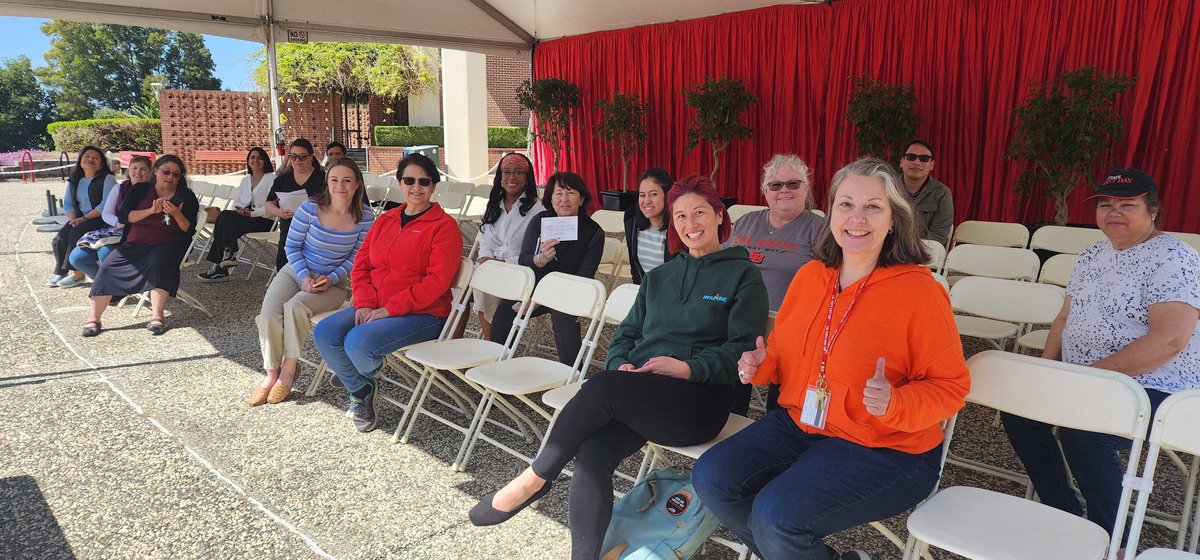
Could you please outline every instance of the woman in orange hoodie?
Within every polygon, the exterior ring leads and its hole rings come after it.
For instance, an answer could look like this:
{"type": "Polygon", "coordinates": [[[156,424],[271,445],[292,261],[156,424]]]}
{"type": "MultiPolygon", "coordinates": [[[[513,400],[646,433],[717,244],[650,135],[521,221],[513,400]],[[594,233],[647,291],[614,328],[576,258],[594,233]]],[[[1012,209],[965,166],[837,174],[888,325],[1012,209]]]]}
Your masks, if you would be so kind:
{"type": "Polygon", "coordinates": [[[738,361],[742,383],[781,384],[780,408],[703,454],[692,475],[699,496],[758,557],[768,560],[866,559],[866,554],[855,550],[840,555],[823,543],[823,536],[901,513],[928,496],[939,478],[943,422],[958,412],[969,389],[969,375],[947,295],[922,264],[927,260],[915,211],[902,189],[899,177],[888,163],[875,159],[861,159],[836,172],[831,185],[829,217],[815,249],[815,259],[799,270],[787,291],[770,338],[738,361]]]}
{"type": "Polygon", "coordinates": [[[441,176],[433,161],[421,154],[412,154],[399,161],[396,175],[405,196],[405,203],[383,214],[376,219],[357,254],[351,272],[352,306],[321,321],[313,332],[313,341],[335,375],[332,382],[349,390],[355,428],[362,433],[375,429],[378,381],[375,374],[388,354],[404,346],[437,338],[451,310],[451,285],[459,265],[462,246],[461,234],[456,221],[430,199],[441,176]]]}

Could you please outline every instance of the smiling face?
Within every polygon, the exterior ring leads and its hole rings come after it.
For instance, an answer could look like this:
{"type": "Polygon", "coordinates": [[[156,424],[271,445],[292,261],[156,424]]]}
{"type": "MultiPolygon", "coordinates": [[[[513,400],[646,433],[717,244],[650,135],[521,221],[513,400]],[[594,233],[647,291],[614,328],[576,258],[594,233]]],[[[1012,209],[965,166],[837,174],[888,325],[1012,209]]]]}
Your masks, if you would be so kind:
{"type": "Polygon", "coordinates": [[[408,213],[415,213],[423,210],[431,205],[430,199],[435,187],[434,182],[420,165],[407,165],[400,175],[400,183],[405,195],[405,201],[408,213]],[[412,184],[407,184],[411,178],[412,184]],[[422,186],[423,181],[426,185],[422,186]]]}
{"type": "Polygon", "coordinates": [[[580,192],[568,187],[560,185],[555,185],[551,201],[554,210],[557,216],[573,216],[578,215],[582,202],[582,196],[580,192]]]}
{"type": "Polygon", "coordinates": [[[519,197],[526,187],[528,174],[523,165],[517,162],[510,161],[500,170],[501,176],[501,185],[505,192],[507,197],[512,198],[519,197]]]}
{"type": "Polygon", "coordinates": [[[311,153],[301,146],[292,146],[288,151],[288,158],[291,166],[294,171],[300,173],[307,173],[313,170],[313,161],[311,153]]]}
{"type": "Polygon", "coordinates": [[[256,150],[249,153],[247,159],[247,166],[255,173],[263,173],[266,163],[262,153],[256,150]]]}
{"type": "Polygon", "coordinates": [[[341,202],[347,202],[353,199],[355,191],[359,188],[360,185],[357,178],[352,170],[348,166],[339,165],[331,168],[326,175],[327,184],[327,188],[330,193],[333,200],[341,202]]]}
{"type": "Polygon", "coordinates": [[[665,196],[664,187],[652,179],[647,178],[641,181],[638,190],[638,202],[639,208],[644,216],[652,222],[657,220],[662,221],[665,205],[665,196]]]}
{"type": "Polygon", "coordinates": [[[829,219],[831,231],[845,258],[856,258],[877,262],[887,235],[893,226],[892,210],[882,181],[874,177],[862,175],[849,175],[841,183],[834,198],[829,219]]]}
{"type": "Polygon", "coordinates": [[[82,153],[79,163],[86,177],[91,177],[99,173],[103,166],[104,156],[95,150],[90,149],[82,153]]]}
{"type": "Polygon", "coordinates": [[[1149,236],[1155,229],[1155,212],[1151,211],[1143,197],[1129,199],[1109,197],[1096,198],[1096,223],[1117,250],[1122,250],[1137,244],[1149,236]]]}
{"type": "Polygon", "coordinates": [[[146,182],[151,179],[152,173],[149,165],[142,161],[138,161],[130,164],[127,171],[131,184],[136,184],[146,182]]]}
{"type": "Polygon", "coordinates": [[[171,189],[176,188],[182,175],[182,170],[179,165],[173,162],[167,162],[158,166],[155,173],[156,184],[171,189]]]}
{"type": "Polygon", "coordinates": [[[906,183],[919,186],[926,180],[934,168],[935,162],[932,158],[932,152],[926,147],[920,144],[913,144],[907,148],[906,152],[901,158],[899,165],[906,183]],[[917,158],[910,160],[909,154],[913,154],[917,158]],[[921,162],[922,158],[931,158],[926,162],[921,162]]]}
{"type": "Polygon", "coordinates": [[[767,186],[764,190],[764,197],[771,212],[783,217],[792,218],[805,210],[805,202],[809,195],[809,182],[804,175],[786,165],[782,165],[776,171],[773,177],[768,178],[767,186]],[[776,191],[770,188],[776,184],[780,185],[780,189],[776,191]],[[797,186],[799,182],[799,188],[793,190],[788,187],[797,186]]]}
{"type": "Polygon", "coordinates": [[[723,218],[708,202],[705,198],[697,194],[688,193],[677,198],[671,208],[672,224],[681,241],[687,248],[690,254],[695,257],[700,257],[720,249],[719,230],[723,218]]]}

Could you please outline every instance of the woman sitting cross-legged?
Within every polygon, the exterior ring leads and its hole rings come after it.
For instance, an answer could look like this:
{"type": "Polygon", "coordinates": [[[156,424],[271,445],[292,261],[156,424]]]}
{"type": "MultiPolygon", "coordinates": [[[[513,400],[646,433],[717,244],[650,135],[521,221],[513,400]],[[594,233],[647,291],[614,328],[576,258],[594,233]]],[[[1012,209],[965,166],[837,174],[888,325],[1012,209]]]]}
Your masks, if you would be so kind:
{"type": "Polygon", "coordinates": [[[156,161],[153,181],[133,185],[125,196],[118,214],[119,221],[125,224],[121,243],[102,262],[91,289],[91,313],[82,333],[86,337],[95,336],[102,331],[101,316],[114,296],[120,297],[150,292],[152,319],[145,325],[155,336],[165,332],[164,312],[167,299],[176,295],[180,280],[180,266],[195,230],[199,203],[195,195],[187,186],[186,171],[182,160],[174,155],[164,155],[156,161]]]}
{"type": "Polygon", "coordinates": [[[921,263],[928,259],[920,238],[921,225],[896,172],[882,159],[861,159],[836,172],[830,188],[830,214],[815,248],[815,259],[799,269],[787,291],[768,342],[742,355],[737,367],[743,383],[780,383],[780,407],[704,453],[695,465],[693,479],[699,498],[762,560],[813,560],[865,558],[858,550],[839,556],[822,541],[826,535],[905,512],[930,494],[938,480],[943,441],[942,422],[957,414],[969,389],[969,375],[947,294],[921,263]]]}
{"type": "Polygon", "coordinates": [[[80,237],[77,245],[68,256],[71,267],[91,278],[96,278],[100,264],[119,243],[125,226],[118,221],[117,211],[132,185],[149,181],[152,177],[152,162],[148,157],[139,155],[131,157],[127,169],[128,179],[122,183],[105,199],[101,217],[107,226],[87,233],[80,237]]]}
{"type": "Polygon", "coordinates": [[[412,154],[400,160],[396,173],[405,196],[405,203],[378,216],[355,259],[352,271],[352,306],[321,321],[314,330],[313,340],[338,382],[348,390],[356,429],[362,433],[376,428],[377,373],[387,355],[402,347],[436,338],[443,327],[451,309],[451,287],[461,259],[462,239],[457,222],[437,204],[429,200],[441,175],[432,160],[422,154],[412,154]]]}
{"type": "Polygon", "coordinates": [[[361,171],[352,160],[342,159],[334,162],[326,171],[327,190],[300,205],[294,216],[285,244],[288,263],[273,279],[265,295],[260,314],[256,318],[266,377],[261,385],[255,389],[249,401],[250,406],[279,403],[287,398],[298,370],[298,359],[312,328],[312,315],[338,309],[349,294],[340,284],[348,278],[357,253],[364,241],[376,216],[364,206],[365,188],[361,171]]]}
{"type": "Polygon", "coordinates": [[[276,176],[272,162],[264,149],[260,147],[251,147],[247,154],[247,173],[241,180],[237,189],[234,209],[221,211],[215,221],[207,259],[212,265],[210,270],[196,274],[201,282],[216,282],[229,280],[229,268],[237,265],[238,241],[243,234],[269,231],[275,222],[267,215],[267,198],[273,186],[276,176]]]}
{"type": "Polygon", "coordinates": [[[673,185],[667,197],[671,226],[667,243],[679,255],[645,275],[631,312],[618,328],[609,347],[605,371],[591,376],[563,409],[533,465],[499,491],[487,495],[471,510],[470,517],[475,526],[501,523],[546,494],[568,462],[575,459],[570,495],[569,517],[573,560],[597,559],[612,512],[612,474],[623,459],[638,451],[648,440],[671,446],[688,446],[712,440],[726,424],[736,378],[736,360],[765,331],[768,297],[760,272],[750,261],[744,247],[720,248],[730,231],[728,215],[709,179],[694,174],[673,185]]]}

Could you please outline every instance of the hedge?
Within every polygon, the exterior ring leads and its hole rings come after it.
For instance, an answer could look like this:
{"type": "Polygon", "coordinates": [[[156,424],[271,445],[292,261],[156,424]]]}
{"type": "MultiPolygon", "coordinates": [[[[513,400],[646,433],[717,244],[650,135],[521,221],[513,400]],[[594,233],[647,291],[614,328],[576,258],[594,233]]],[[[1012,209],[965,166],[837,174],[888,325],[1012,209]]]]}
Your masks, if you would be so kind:
{"type": "MultiPolygon", "coordinates": [[[[407,147],[423,145],[432,145],[443,146],[443,127],[437,126],[376,126],[374,130],[375,140],[375,146],[402,146],[407,147]]],[[[523,148],[527,146],[526,138],[528,130],[524,127],[498,127],[488,127],[488,148],[523,148]]]]}
{"type": "Polygon", "coordinates": [[[160,119],[117,118],[115,119],[93,119],[55,122],[48,125],[47,131],[54,140],[56,150],[75,154],[86,145],[93,145],[106,150],[118,150],[161,151],[162,140],[160,119]]]}

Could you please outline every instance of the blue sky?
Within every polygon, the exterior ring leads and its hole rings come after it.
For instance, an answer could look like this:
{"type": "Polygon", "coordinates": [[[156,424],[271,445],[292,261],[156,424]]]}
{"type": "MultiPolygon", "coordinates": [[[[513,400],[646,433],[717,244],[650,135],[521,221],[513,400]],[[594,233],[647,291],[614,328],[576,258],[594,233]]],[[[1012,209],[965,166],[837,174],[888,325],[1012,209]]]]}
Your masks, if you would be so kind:
{"type": "MultiPolygon", "coordinates": [[[[254,90],[254,85],[248,60],[250,54],[261,46],[257,43],[220,37],[205,35],[204,40],[211,52],[216,66],[216,75],[222,82],[222,88],[230,90],[254,90]]],[[[0,17],[0,59],[25,55],[29,57],[35,67],[46,65],[43,55],[49,48],[49,40],[40,30],[41,23],[49,20],[42,19],[15,17],[0,17]]]]}

